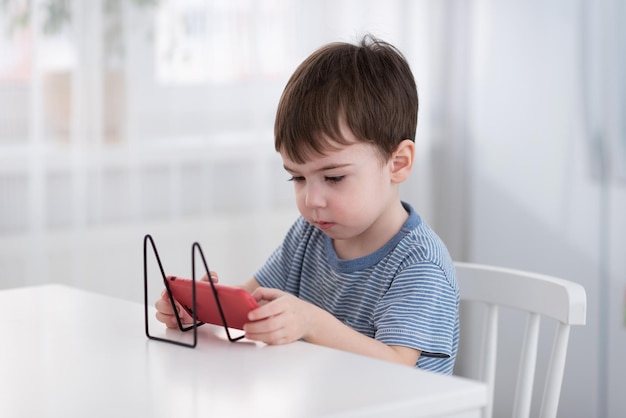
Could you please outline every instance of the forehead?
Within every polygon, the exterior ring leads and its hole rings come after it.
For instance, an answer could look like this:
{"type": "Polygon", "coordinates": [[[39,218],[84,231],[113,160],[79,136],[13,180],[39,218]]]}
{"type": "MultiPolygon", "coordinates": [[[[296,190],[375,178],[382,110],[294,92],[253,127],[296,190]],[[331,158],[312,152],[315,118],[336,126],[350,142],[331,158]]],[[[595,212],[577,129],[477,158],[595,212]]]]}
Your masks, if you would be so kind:
{"type": "Polygon", "coordinates": [[[358,141],[353,142],[349,144],[340,144],[330,140],[328,149],[321,153],[317,154],[313,154],[303,163],[299,163],[292,160],[287,153],[280,151],[285,169],[289,171],[306,170],[316,171],[327,170],[339,167],[354,166],[359,166],[379,159],[376,148],[370,144],[358,141]]]}

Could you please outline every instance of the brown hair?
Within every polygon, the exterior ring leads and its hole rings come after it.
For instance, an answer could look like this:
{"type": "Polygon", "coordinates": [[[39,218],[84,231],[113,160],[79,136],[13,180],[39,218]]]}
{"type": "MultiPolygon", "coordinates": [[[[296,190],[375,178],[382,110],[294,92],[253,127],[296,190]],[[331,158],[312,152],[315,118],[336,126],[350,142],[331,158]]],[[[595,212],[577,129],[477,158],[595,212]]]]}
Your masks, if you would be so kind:
{"type": "Polygon", "coordinates": [[[285,152],[294,162],[303,163],[314,155],[320,155],[332,148],[327,137],[341,144],[347,144],[340,131],[340,121],[344,122],[358,139],[377,146],[383,159],[387,161],[400,142],[405,139],[415,140],[418,108],[418,96],[414,78],[406,59],[394,46],[370,36],[365,36],[358,45],[343,43],[331,43],[320,48],[301,63],[289,80],[280,99],[275,120],[275,147],[278,152],[285,152]]]}

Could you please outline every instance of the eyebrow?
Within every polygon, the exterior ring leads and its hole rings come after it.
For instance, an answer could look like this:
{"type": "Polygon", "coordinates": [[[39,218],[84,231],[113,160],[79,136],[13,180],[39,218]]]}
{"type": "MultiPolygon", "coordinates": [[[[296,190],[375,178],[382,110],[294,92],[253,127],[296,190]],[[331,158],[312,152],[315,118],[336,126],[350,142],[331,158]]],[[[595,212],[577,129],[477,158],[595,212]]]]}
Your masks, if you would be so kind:
{"type": "MultiPolygon", "coordinates": [[[[319,172],[326,171],[340,168],[344,168],[353,165],[349,163],[346,163],[342,164],[330,164],[322,167],[314,171],[319,172]]],[[[286,165],[283,165],[283,167],[286,171],[291,172],[297,172],[297,170],[291,168],[286,165]]]]}

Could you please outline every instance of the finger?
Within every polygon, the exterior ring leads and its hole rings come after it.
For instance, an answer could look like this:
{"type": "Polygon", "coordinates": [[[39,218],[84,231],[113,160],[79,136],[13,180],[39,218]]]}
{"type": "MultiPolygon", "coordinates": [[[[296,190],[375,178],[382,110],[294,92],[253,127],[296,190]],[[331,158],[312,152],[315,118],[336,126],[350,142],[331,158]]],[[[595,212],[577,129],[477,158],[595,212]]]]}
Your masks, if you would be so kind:
{"type": "MultiPolygon", "coordinates": [[[[167,328],[178,328],[178,322],[175,315],[170,315],[164,314],[158,311],[155,315],[157,320],[165,324],[167,328]]],[[[184,326],[189,324],[193,324],[193,319],[185,312],[180,316],[181,324],[184,326]]]]}
{"type": "Polygon", "coordinates": [[[285,327],[284,321],[282,321],[280,317],[272,317],[270,318],[266,318],[262,320],[251,322],[244,324],[244,331],[247,333],[262,335],[260,334],[268,334],[280,331],[285,327]]]}
{"type": "MultiPolygon", "coordinates": [[[[174,314],[174,310],[169,300],[166,300],[160,299],[156,301],[155,306],[155,307],[159,313],[160,312],[163,314],[168,315],[172,315],[174,314]]],[[[180,310],[177,306],[177,308],[180,313],[180,310]]]]}
{"type": "Polygon", "coordinates": [[[257,321],[278,316],[284,313],[287,305],[285,303],[281,303],[281,297],[286,296],[283,292],[272,289],[267,289],[259,291],[259,287],[253,294],[256,300],[260,303],[260,307],[253,310],[248,313],[248,320],[253,321],[257,321]]]}
{"type": "Polygon", "coordinates": [[[263,342],[270,345],[274,345],[285,344],[291,342],[291,339],[288,338],[288,334],[285,328],[281,328],[269,331],[258,331],[252,327],[245,326],[245,337],[251,340],[263,342]],[[252,328],[249,331],[248,328],[252,328]]]}
{"type": "MultiPolygon", "coordinates": [[[[214,271],[209,271],[211,280],[213,283],[217,283],[219,282],[219,278],[217,273],[214,271]]],[[[201,279],[203,281],[209,281],[209,276],[205,274],[201,279]]]]}
{"type": "Polygon", "coordinates": [[[289,308],[288,305],[284,304],[279,300],[275,300],[264,304],[248,313],[248,320],[251,322],[277,318],[282,318],[286,313],[289,308]]]}
{"type": "Polygon", "coordinates": [[[253,291],[252,295],[258,302],[265,301],[271,301],[276,299],[286,294],[278,289],[259,287],[253,291]]]}
{"type": "MultiPolygon", "coordinates": [[[[159,321],[164,323],[170,327],[177,327],[176,315],[169,302],[160,300],[156,302],[155,306],[157,310],[156,316],[159,321]]],[[[193,323],[193,318],[189,315],[187,311],[177,304],[178,314],[183,324],[189,323],[193,323]]]]}
{"type": "MultiPolygon", "coordinates": [[[[156,308],[166,314],[171,311],[171,314],[173,314],[171,300],[166,289],[164,289],[161,295],[161,299],[155,303],[156,308]],[[159,305],[163,307],[163,309],[159,309],[159,305]]],[[[182,307],[178,301],[174,300],[174,303],[179,313],[184,311],[182,307]]]]}
{"type": "Polygon", "coordinates": [[[177,328],[178,326],[175,315],[167,315],[160,312],[156,312],[156,319],[166,325],[167,328],[177,328]]]}
{"type": "MultiPolygon", "coordinates": [[[[170,316],[175,318],[175,312],[169,300],[166,301],[161,299],[155,303],[155,307],[159,313],[165,317],[170,316]]],[[[178,314],[183,322],[192,322],[192,318],[182,306],[177,302],[175,302],[176,310],[178,314]]]]}
{"type": "MultiPolygon", "coordinates": [[[[162,293],[161,294],[161,300],[162,300],[170,304],[171,305],[170,297],[168,292],[167,289],[163,289],[162,293]]],[[[177,301],[173,301],[177,304],[178,305],[177,301]]]]}

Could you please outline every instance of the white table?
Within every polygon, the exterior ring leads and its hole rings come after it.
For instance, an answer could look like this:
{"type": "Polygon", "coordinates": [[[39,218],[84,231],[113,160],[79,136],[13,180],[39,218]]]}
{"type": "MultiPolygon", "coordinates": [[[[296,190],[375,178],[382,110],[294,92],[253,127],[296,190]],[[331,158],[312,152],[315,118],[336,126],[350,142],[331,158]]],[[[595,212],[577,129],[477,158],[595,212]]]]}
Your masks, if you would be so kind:
{"type": "MultiPolygon", "coordinates": [[[[193,349],[147,339],[144,333],[143,305],[60,285],[46,285],[0,291],[0,417],[244,417],[411,417],[436,416],[475,417],[486,403],[487,393],[484,384],[455,377],[439,375],[301,342],[280,346],[267,346],[244,340],[233,343],[227,342],[223,329],[206,324],[198,329],[198,346],[193,349]]],[[[177,337],[182,334],[177,330],[166,330],[155,321],[150,325],[152,333],[177,337]]],[[[191,330],[183,336],[191,338],[191,330]]]]}

